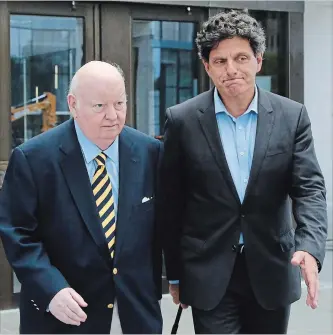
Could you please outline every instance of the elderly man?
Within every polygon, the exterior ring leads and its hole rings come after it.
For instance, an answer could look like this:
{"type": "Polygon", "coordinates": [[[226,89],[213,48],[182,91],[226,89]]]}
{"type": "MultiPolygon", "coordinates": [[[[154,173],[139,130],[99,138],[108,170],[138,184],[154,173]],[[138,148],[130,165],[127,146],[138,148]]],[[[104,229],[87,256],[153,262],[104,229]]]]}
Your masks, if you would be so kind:
{"type": "Polygon", "coordinates": [[[159,300],[161,296],[161,254],[157,227],[155,223],[154,199],[161,148],[160,142],[124,125],[126,114],[126,94],[124,80],[119,68],[103,62],[94,61],[83,66],[73,77],[67,102],[74,118],[53,129],[28,141],[14,150],[11,156],[0,199],[0,232],[8,259],[22,285],[20,303],[20,333],[110,333],[162,333],[162,321],[159,300]]]}
{"type": "Polygon", "coordinates": [[[197,46],[206,71],[214,84],[214,88],[188,101],[168,109],[161,176],[164,197],[162,210],[164,245],[167,275],[170,282],[170,290],[175,302],[192,306],[194,324],[196,333],[218,333],[222,334],[249,333],[286,333],[291,303],[299,299],[301,293],[300,268],[308,288],[307,304],[316,309],[318,301],[318,273],[323,263],[327,230],[327,222],[324,180],[316,158],[308,114],[305,107],[301,104],[258,88],[255,84],[256,75],[261,69],[265,47],[265,34],[258,22],[244,11],[231,11],[226,13],[220,13],[206,21],[197,37],[197,46]],[[293,229],[292,209],[297,226],[293,229]]]}

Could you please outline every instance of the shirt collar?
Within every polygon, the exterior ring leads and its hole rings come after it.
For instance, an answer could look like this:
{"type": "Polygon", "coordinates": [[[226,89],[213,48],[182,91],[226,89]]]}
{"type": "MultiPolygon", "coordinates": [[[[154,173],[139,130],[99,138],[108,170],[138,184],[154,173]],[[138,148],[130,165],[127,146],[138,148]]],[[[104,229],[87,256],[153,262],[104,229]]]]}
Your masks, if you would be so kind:
{"type": "MultiPolygon", "coordinates": [[[[101,153],[101,149],[99,148],[92,142],[86,137],[75,120],[74,119],[75,128],[78,140],[84,157],[86,163],[88,164],[95,159],[96,156],[101,153]]],[[[119,136],[117,136],[115,140],[110,147],[103,151],[114,163],[118,163],[119,136]]]]}
{"type": "MultiPolygon", "coordinates": [[[[214,89],[214,102],[215,112],[216,114],[221,113],[225,113],[231,116],[231,115],[227,110],[224,104],[220,98],[216,86],[214,89]]],[[[256,85],[255,86],[255,93],[254,97],[245,113],[243,115],[248,113],[252,111],[256,113],[257,115],[258,111],[258,89],[256,85]]]]}

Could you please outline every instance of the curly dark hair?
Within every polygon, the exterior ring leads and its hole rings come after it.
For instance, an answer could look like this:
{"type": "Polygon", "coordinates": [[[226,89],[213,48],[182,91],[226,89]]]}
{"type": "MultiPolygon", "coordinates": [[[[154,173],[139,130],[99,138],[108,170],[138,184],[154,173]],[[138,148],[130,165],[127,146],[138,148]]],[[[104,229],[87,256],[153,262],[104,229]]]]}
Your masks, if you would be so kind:
{"type": "Polygon", "coordinates": [[[251,47],[255,55],[262,53],[263,54],[266,48],[265,41],[265,33],[259,22],[248,14],[248,10],[233,10],[226,12],[221,12],[211,17],[202,25],[202,29],[197,34],[196,43],[198,50],[198,54],[200,58],[208,62],[209,60],[209,55],[212,49],[218,46],[219,42],[225,39],[234,37],[236,36],[248,39],[251,47]]]}

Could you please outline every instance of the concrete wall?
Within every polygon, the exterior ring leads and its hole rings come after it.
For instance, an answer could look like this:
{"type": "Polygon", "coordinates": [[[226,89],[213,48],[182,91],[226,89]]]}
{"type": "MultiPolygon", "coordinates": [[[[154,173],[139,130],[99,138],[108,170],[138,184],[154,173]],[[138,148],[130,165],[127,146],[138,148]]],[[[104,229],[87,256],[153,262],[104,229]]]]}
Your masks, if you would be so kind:
{"type": "Polygon", "coordinates": [[[332,186],[333,136],[333,2],[329,1],[305,1],[304,24],[304,101],[309,113],[311,121],[317,156],[326,181],[327,191],[329,226],[329,238],[332,238],[333,233],[332,226],[332,186]]]}

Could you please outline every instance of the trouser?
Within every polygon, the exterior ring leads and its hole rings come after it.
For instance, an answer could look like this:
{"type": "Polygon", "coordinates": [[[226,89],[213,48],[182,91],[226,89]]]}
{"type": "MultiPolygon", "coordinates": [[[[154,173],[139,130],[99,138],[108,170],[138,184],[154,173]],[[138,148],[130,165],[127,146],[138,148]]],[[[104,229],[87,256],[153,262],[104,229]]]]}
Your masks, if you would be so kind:
{"type": "Polygon", "coordinates": [[[213,310],[207,311],[192,308],[194,326],[196,334],[286,334],[288,325],[290,312],[290,305],[276,310],[265,310],[256,300],[250,284],[244,252],[242,247],[237,254],[234,268],[229,285],[224,296],[219,304],[213,310]]]}

